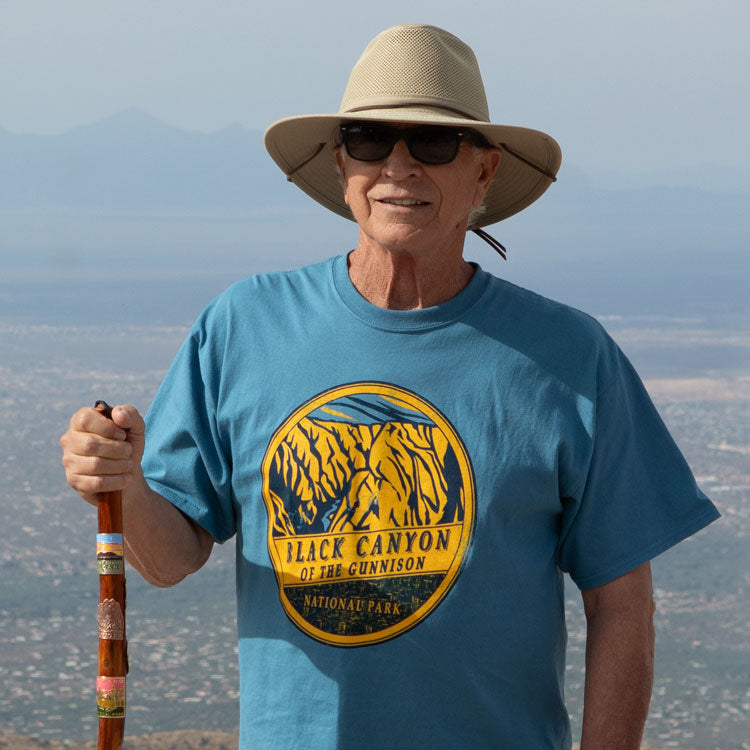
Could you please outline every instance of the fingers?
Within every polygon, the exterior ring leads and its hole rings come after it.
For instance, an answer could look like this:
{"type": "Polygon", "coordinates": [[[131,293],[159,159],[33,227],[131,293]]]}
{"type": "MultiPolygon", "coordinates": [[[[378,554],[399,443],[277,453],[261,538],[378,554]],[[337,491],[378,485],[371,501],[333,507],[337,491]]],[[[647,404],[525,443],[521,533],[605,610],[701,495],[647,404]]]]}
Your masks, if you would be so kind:
{"type": "Polygon", "coordinates": [[[135,408],[130,406],[120,406],[113,410],[113,419],[109,419],[93,408],[83,408],[72,416],[68,430],[60,439],[67,482],[74,489],[88,502],[95,503],[97,493],[124,489],[132,480],[134,471],[138,470],[142,453],[144,422],[135,408]]]}
{"type": "Polygon", "coordinates": [[[126,435],[122,427],[95,409],[90,407],[85,407],[76,412],[71,418],[68,432],[78,432],[94,434],[106,438],[120,440],[124,440],[126,435]]]}
{"type": "Polygon", "coordinates": [[[118,459],[110,459],[93,456],[77,456],[71,460],[69,457],[67,461],[64,455],[63,462],[66,466],[71,468],[72,472],[79,475],[90,476],[109,476],[125,474],[132,472],[134,464],[130,458],[118,459]]]}
{"type": "Polygon", "coordinates": [[[130,458],[132,454],[132,445],[124,439],[112,439],[93,433],[69,430],[60,440],[64,453],[64,457],[70,454],[81,457],[96,457],[114,459],[121,459],[130,458]]]}
{"type": "Polygon", "coordinates": [[[126,440],[132,447],[132,457],[134,462],[140,463],[143,454],[145,442],[145,424],[143,419],[137,410],[133,407],[129,405],[121,405],[113,408],[112,413],[112,420],[118,427],[127,430],[127,435],[126,440]]]}
{"type": "Polygon", "coordinates": [[[126,473],[127,474],[105,475],[91,475],[67,474],[68,484],[81,495],[81,497],[91,504],[96,504],[99,493],[106,492],[111,492],[124,489],[132,482],[133,478],[132,474],[126,473]]]}
{"type": "Polygon", "coordinates": [[[114,459],[120,459],[129,458],[132,452],[132,446],[126,440],[126,433],[122,428],[92,408],[84,408],[75,413],[71,419],[69,429],[62,437],[60,441],[64,454],[64,460],[68,455],[83,456],[95,456],[114,459]]]}
{"type": "Polygon", "coordinates": [[[145,423],[137,409],[129,405],[121,405],[113,408],[112,413],[112,422],[123,429],[128,430],[131,436],[143,436],[145,433],[145,423]]]}

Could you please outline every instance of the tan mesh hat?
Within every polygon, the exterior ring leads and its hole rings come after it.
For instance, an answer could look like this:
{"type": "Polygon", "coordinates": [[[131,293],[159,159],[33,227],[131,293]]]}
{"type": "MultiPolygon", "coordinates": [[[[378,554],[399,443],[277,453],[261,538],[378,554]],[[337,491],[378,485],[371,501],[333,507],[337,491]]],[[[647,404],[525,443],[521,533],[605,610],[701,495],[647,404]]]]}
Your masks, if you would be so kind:
{"type": "Polygon", "coordinates": [[[535,201],[554,180],[561,161],[560,147],[550,136],[535,130],[491,123],[481,74],[473,51],[459,39],[442,29],[425,25],[401,25],[384,30],[367,47],[353,69],[338,112],[334,114],[315,114],[286,118],[273,123],[265,132],[265,146],[274,160],[292,182],[325,207],[349,219],[355,220],[346,203],[332,151],[340,123],[348,121],[377,120],[411,124],[436,124],[476,130],[492,144],[503,149],[502,159],[485,199],[486,211],[468,228],[473,229],[491,224],[515,214],[535,201]]]}

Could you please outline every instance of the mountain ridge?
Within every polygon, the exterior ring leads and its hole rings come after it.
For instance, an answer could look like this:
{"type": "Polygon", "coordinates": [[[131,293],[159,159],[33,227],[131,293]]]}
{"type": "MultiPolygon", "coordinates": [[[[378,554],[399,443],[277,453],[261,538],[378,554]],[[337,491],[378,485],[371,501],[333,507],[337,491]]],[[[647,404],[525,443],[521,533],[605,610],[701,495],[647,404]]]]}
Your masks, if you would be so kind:
{"type": "MultiPolygon", "coordinates": [[[[251,205],[294,201],[297,191],[290,191],[280,171],[264,151],[262,132],[235,123],[211,132],[186,129],[163,122],[141,109],[129,108],[94,122],[79,125],[57,134],[14,133],[0,127],[0,159],[7,179],[0,181],[0,210],[16,208],[133,208],[218,206],[237,209],[251,205]]],[[[654,204],[654,193],[658,193],[658,205],[679,203],[687,195],[712,194],[748,196],[735,168],[710,164],[672,169],[662,175],[606,173],[606,187],[575,164],[563,162],[555,192],[571,191],[576,201],[615,191],[622,197],[637,196],[645,192],[647,205],[654,204]],[[697,181],[696,175],[708,174],[708,182],[697,181]]]]}

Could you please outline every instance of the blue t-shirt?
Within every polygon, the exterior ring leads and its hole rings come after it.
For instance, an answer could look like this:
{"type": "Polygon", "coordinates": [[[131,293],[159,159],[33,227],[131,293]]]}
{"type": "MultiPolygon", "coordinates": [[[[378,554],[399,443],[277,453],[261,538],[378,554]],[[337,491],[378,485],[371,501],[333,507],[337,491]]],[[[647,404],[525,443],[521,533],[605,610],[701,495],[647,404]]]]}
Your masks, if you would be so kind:
{"type": "Polygon", "coordinates": [[[292,272],[257,275],[234,285],[205,309],[176,357],[147,416],[147,450],[143,466],[150,485],[222,542],[236,534],[242,748],[308,749],[489,748],[521,750],[570,747],[570,730],[563,694],[566,637],[562,571],[568,571],[580,589],[598,587],[635,568],[714,520],[719,514],[700,490],[627,359],[593,318],[491,276],[479,268],[460,295],[437,307],[402,312],[377,308],[362,298],[350,282],[345,256],[292,272]]]}

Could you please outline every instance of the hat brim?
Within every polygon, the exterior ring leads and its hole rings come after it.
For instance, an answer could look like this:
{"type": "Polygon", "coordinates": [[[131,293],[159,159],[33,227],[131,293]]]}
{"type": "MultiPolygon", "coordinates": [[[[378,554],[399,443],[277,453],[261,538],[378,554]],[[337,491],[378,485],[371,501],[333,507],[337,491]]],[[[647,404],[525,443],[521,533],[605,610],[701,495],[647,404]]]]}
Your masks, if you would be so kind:
{"type": "Polygon", "coordinates": [[[538,199],[552,183],[561,163],[561,150],[555,140],[543,132],[521,127],[501,125],[464,118],[451,111],[435,107],[402,107],[378,109],[348,113],[305,115],[285,118],[274,123],[267,129],[264,138],[266,148],[275,162],[293,183],[315,200],[330,210],[354,222],[354,217],[345,202],[343,190],[333,154],[336,133],[342,122],[372,120],[410,124],[436,124],[460,128],[470,128],[480,133],[493,145],[503,149],[501,161],[485,198],[485,210],[468,229],[473,229],[493,224],[517,213],[538,199]]]}

